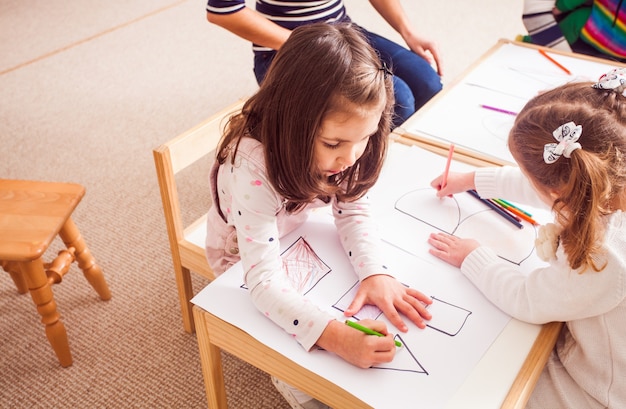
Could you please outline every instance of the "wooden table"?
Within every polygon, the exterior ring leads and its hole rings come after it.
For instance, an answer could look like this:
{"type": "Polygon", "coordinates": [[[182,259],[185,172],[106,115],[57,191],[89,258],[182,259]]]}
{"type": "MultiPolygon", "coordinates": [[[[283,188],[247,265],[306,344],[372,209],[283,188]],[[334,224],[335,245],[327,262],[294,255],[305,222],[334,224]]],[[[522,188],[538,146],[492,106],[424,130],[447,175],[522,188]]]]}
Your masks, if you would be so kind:
{"type": "MultiPolygon", "coordinates": [[[[370,406],[332,383],[288,359],[276,351],[266,346],[240,329],[220,319],[195,305],[193,310],[208,405],[211,409],[228,409],[224,383],[220,351],[225,351],[266,372],[281,379],[288,379],[292,385],[335,408],[372,409],[370,406]]],[[[524,334],[526,328],[518,322],[513,322],[491,348],[481,362],[486,364],[483,368],[479,368],[465,384],[461,391],[454,396],[454,401],[459,403],[458,408],[467,407],[468,402],[484,408],[479,402],[494,395],[503,374],[517,373],[517,377],[510,386],[501,405],[502,408],[524,408],[555,343],[561,328],[561,323],[551,323],[543,326],[521,366],[517,368],[506,368],[498,365],[508,353],[507,344],[511,339],[524,334]]]]}
{"type": "Polygon", "coordinates": [[[547,89],[573,81],[597,81],[601,75],[616,67],[626,67],[626,64],[590,56],[557,50],[526,43],[500,39],[467,69],[400,126],[394,132],[423,148],[445,156],[451,143],[455,143],[455,158],[476,164],[493,165],[513,164],[513,160],[505,144],[515,116],[503,112],[516,113],[535,95],[547,89]],[[542,55],[539,50],[545,51],[552,58],[568,68],[571,73],[567,74],[558,66],[542,55]],[[501,109],[500,113],[492,108],[501,109]]]}

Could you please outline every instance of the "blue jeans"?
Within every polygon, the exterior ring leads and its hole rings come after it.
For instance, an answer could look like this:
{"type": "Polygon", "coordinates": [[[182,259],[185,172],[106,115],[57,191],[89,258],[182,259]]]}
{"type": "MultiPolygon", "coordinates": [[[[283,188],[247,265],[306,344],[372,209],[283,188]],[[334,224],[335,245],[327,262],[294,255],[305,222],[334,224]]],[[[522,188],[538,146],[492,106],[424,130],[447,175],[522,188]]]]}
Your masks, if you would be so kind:
{"type": "MultiPolygon", "coordinates": [[[[381,36],[362,29],[366,37],[378,52],[380,57],[390,68],[394,75],[393,77],[395,101],[394,111],[393,128],[399,126],[438,92],[442,89],[441,79],[426,60],[404,47],[381,36]]],[[[256,52],[254,60],[254,71],[258,84],[262,82],[276,52],[256,52]]]]}

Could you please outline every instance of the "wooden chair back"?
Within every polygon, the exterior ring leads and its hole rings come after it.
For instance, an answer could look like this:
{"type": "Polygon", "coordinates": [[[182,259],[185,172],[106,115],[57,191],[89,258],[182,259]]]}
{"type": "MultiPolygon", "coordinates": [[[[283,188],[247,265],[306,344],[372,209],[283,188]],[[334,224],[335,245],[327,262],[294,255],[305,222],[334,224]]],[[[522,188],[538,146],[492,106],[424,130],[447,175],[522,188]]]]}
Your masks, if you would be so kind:
{"type": "MultiPolygon", "coordinates": [[[[188,332],[194,332],[194,326],[191,301],[194,295],[190,272],[192,271],[211,280],[215,278],[213,271],[206,259],[204,248],[204,240],[206,236],[206,214],[197,219],[187,226],[183,225],[180,206],[179,191],[176,180],[176,175],[193,164],[200,160],[210,160],[209,154],[213,153],[222,135],[222,128],[227,117],[240,110],[245,100],[241,100],[224,109],[193,128],[156,148],[153,153],[161,196],[181,308],[184,328],[188,332]]],[[[198,175],[199,178],[207,179],[209,175],[198,175]]]]}

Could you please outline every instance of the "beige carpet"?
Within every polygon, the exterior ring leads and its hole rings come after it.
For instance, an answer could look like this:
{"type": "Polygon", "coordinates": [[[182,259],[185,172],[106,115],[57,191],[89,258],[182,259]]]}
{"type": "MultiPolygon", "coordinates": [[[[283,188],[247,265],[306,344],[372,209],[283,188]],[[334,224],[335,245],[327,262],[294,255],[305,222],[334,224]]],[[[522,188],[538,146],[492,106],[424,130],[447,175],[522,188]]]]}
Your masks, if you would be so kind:
{"type": "MultiPolygon", "coordinates": [[[[75,364],[65,370],[58,365],[29,295],[18,296],[8,275],[0,273],[0,408],[204,408],[206,403],[195,336],[183,331],[151,150],[225,106],[255,91],[249,43],[205,21],[204,1],[143,0],[73,1],[0,0],[0,177],[78,182],[86,186],[88,192],[73,217],[103,269],[114,296],[109,302],[100,301],[75,266],[54,292],[69,338],[75,364]]],[[[522,30],[519,1],[418,2],[406,0],[402,2],[419,30],[438,41],[444,56],[446,85],[500,38],[512,38],[522,30]]],[[[227,355],[224,361],[229,408],[288,408],[263,373],[227,355]]],[[[185,219],[192,220],[207,209],[206,168],[202,166],[183,176],[185,219]]],[[[365,1],[347,0],[352,19],[382,34],[399,39],[365,1]]],[[[195,285],[198,290],[208,283],[195,278],[195,285]]]]}

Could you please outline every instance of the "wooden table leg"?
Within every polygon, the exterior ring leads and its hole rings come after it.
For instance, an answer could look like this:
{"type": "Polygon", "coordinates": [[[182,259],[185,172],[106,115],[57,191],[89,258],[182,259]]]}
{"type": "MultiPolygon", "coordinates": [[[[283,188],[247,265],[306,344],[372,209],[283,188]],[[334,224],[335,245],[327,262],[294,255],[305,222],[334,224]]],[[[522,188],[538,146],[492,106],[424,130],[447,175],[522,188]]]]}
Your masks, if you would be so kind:
{"type": "Polygon", "coordinates": [[[42,260],[41,258],[28,262],[21,262],[20,265],[21,270],[25,277],[29,291],[45,326],[46,335],[62,367],[69,367],[72,363],[72,359],[65,327],[61,321],[49,282],[45,273],[42,260]]]}
{"type": "Polygon", "coordinates": [[[91,253],[87,247],[83,238],[78,229],[70,217],[60,230],[59,234],[67,248],[74,247],[76,260],[86,279],[98,294],[102,300],[109,300],[111,297],[111,293],[105,280],[101,268],[97,265],[95,260],[91,253]]]}
{"type": "Polygon", "coordinates": [[[211,343],[207,326],[201,311],[199,308],[194,306],[193,310],[196,333],[199,350],[208,406],[211,409],[228,409],[223,374],[221,356],[221,349],[211,343]]]}

